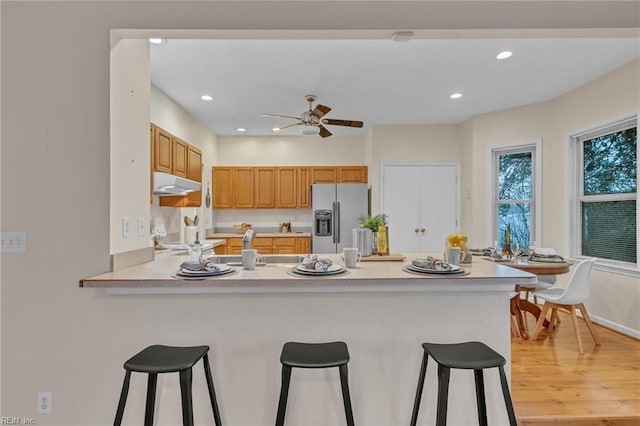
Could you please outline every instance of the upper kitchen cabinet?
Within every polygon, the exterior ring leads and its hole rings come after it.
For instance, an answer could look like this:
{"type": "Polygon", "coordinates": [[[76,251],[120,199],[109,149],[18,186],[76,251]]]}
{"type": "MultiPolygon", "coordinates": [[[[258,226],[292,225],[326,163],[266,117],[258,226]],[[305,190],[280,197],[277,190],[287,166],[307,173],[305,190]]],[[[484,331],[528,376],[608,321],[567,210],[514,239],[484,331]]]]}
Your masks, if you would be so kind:
{"type": "Polygon", "coordinates": [[[235,168],[229,167],[215,167],[212,169],[213,203],[213,208],[233,208],[233,170],[235,168]]]}
{"type": "MultiPolygon", "coordinates": [[[[185,143],[187,151],[185,157],[186,162],[185,171],[185,178],[198,182],[202,182],[202,152],[196,147],[185,143]]],[[[189,193],[185,196],[167,196],[159,197],[160,206],[183,207],[200,207],[202,204],[202,190],[189,193]]]]}
{"type": "Polygon", "coordinates": [[[189,144],[174,136],[172,144],[173,148],[173,170],[172,174],[178,176],[187,178],[188,161],[189,149],[189,144]]]}
{"type": "Polygon", "coordinates": [[[307,208],[311,207],[310,198],[310,189],[311,185],[310,174],[310,169],[307,167],[297,167],[297,208],[307,208]]]}
{"type": "Polygon", "coordinates": [[[294,208],[298,207],[297,187],[298,175],[298,171],[296,167],[278,167],[275,169],[276,173],[276,189],[275,193],[276,197],[276,208],[294,208]]]}
{"type": "Polygon", "coordinates": [[[326,183],[337,183],[337,167],[327,167],[323,166],[321,167],[315,166],[311,168],[311,184],[326,183]]]}
{"type": "Polygon", "coordinates": [[[172,135],[159,127],[152,125],[153,129],[153,171],[172,173],[173,171],[173,154],[172,135]]]}
{"type": "Polygon", "coordinates": [[[253,171],[254,179],[255,197],[254,208],[276,208],[276,169],[272,167],[256,167],[253,171]]]}
{"type": "Polygon", "coordinates": [[[368,170],[367,166],[340,166],[338,169],[338,175],[337,182],[342,183],[368,183],[368,170]]]}
{"type": "Polygon", "coordinates": [[[253,168],[249,167],[233,167],[232,182],[233,206],[235,208],[254,208],[254,189],[253,168]]]}

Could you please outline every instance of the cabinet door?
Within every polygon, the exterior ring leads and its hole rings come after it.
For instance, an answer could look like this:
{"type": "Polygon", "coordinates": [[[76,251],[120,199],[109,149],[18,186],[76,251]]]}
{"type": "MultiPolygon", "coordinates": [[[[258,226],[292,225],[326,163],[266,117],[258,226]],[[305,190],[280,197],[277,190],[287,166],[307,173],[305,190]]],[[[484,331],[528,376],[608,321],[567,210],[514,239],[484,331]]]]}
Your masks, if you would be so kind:
{"type": "Polygon", "coordinates": [[[342,166],[338,168],[338,183],[368,183],[368,171],[367,166],[342,166]]]}
{"type": "Polygon", "coordinates": [[[172,173],[173,154],[172,139],[172,135],[155,125],[154,134],[154,153],[153,157],[154,163],[154,171],[172,173]]]}
{"type": "Polygon", "coordinates": [[[253,168],[247,167],[234,167],[232,170],[232,184],[233,206],[235,208],[254,208],[254,191],[253,168]]]}
{"type": "Polygon", "coordinates": [[[213,208],[233,208],[233,188],[232,181],[233,169],[229,167],[212,167],[213,208]]]}
{"type": "Polygon", "coordinates": [[[242,238],[231,238],[227,239],[227,254],[241,254],[242,246],[242,238]]]}
{"type": "Polygon", "coordinates": [[[275,169],[276,171],[276,208],[297,208],[297,180],[298,170],[294,167],[279,167],[275,169]]]}
{"type": "Polygon", "coordinates": [[[173,137],[173,174],[177,176],[183,177],[187,177],[188,159],[188,144],[178,138],[173,137]]]}
{"type": "Polygon", "coordinates": [[[310,169],[306,167],[298,167],[297,170],[297,207],[302,208],[306,208],[310,207],[310,190],[311,186],[310,181],[310,169]]]}
{"type": "Polygon", "coordinates": [[[255,248],[259,254],[273,254],[273,238],[269,237],[255,237],[252,243],[252,248],[255,248]]]}
{"type": "Polygon", "coordinates": [[[155,126],[152,124],[150,124],[150,181],[150,203],[153,204],[154,198],[153,192],[154,188],[153,171],[154,173],[154,138],[155,126]]]}
{"type": "Polygon", "coordinates": [[[256,208],[276,208],[276,181],[275,168],[271,167],[267,168],[257,167],[253,171],[255,181],[254,185],[255,193],[255,201],[253,207],[256,208]]]}
{"type": "Polygon", "coordinates": [[[313,184],[320,183],[337,183],[337,176],[336,167],[311,167],[311,181],[313,184]]]}
{"type": "MultiPolygon", "coordinates": [[[[187,167],[187,178],[194,181],[202,183],[202,155],[200,150],[193,146],[189,145],[188,150],[187,167]]],[[[202,204],[202,190],[187,194],[187,206],[194,207],[200,207],[202,204]]]]}
{"type": "Polygon", "coordinates": [[[273,250],[274,254],[296,254],[297,249],[296,242],[296,237],[279,237],[274,239],[273,250]]]}
{"type": "Polygon", "coordinates": [[[297,237],[296,240],[296,254],[310,254],[310,237],[297,237]]]}

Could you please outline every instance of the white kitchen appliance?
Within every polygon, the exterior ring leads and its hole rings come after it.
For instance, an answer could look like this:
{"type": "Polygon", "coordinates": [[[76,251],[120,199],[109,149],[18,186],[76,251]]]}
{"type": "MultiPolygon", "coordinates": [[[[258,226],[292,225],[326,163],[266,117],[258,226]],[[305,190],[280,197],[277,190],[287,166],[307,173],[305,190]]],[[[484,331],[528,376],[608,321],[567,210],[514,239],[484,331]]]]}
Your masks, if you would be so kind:
{"type": "Polygon", "coordinates": [[[353,247],[352,230],[357,227],[361,219],[368,216],[368,191],[366,182],[355,184],[312,184],[312,253],[340,253],[344,247],[353,247]]]}

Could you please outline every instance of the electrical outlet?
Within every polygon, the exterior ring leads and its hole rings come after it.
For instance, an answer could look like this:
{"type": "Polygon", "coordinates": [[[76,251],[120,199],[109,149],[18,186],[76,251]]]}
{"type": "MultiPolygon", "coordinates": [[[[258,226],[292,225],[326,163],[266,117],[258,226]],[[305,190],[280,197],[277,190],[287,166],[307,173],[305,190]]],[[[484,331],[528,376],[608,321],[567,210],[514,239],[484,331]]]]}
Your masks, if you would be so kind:
{"type": "Polygon", "coordinates": [[[26,232],[1,232],[1,252],[26,252],[26,232]]]}
{"type": "Polygon", "coordinates": [[[52,392],[48,391],[46,392],[38,392],[37,406],[37,410],[39,414],[52,414],[52,392]]]}
{"type": "Polygon", "coordinates": [[[131,223],[131,219],[128,217],[123,217],[122,220],[122,238],[129,238],[130,234],[131,223]]]}
{"type": "Polygon", "coordinates": [[[146,219],[144,218],[138,218],[137,223],[137,236],[140,237],[144,237],[145,235],[145,228],[146,219]]]}

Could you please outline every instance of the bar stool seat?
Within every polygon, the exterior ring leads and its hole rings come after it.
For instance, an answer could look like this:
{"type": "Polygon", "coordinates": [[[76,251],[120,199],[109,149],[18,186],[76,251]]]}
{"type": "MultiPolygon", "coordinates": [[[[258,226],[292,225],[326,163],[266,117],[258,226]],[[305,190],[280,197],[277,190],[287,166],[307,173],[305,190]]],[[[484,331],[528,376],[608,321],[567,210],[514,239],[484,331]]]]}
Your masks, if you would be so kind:
{"type": "Polygon", "coordinates": [[[498,368],[503,395],[510,425],[514,426],[517,424],[504,369],[506,362],[505,358],[482,342],[466,342],[449,344],[423,343],[422,347],[424,351],[410,426],[416,425],[426,372],[428,357],[431,356],[438,365],[438,396],[436,422],[436,426],[446,426],[450,369],[469,369],[474,370],[478,416],[480,426],[488,426],[487,417],[483,370],[489,368],[498,368]]]}
{"type": "Polygon", "coordinates": [[[284,422],[292,367],[293,368],[306,368],[313,369],[338,367],[339,369],[347,426],[354,426],[354,423],[348,383],[348,370],[347,365],[350,359],[347,345],[343,342],[313,343],[286,342],[283,347],[280,359],[282,366],[282,381],[281,390],[276,421],[276,426],[283,426],[284,422]]]}
{"type": "Polygon", "coordinates": [[[182,401],[183,426],[193,426],[193,410],[191,389],[192,379],[192,368],[201,358],[203,362],[210,400],[212,407],[215,425],[222,426],[214,388],[208,356],[209,346],[179,347],[159,345],[153,345],[142,350],[124,363],[125,376],[115,420],[113,426],[117,426],[121,424],[128,393],[131,372],[148,373],[147,395],[144,426],[153,426],[157,374],[179,372],[182,401]]]}

